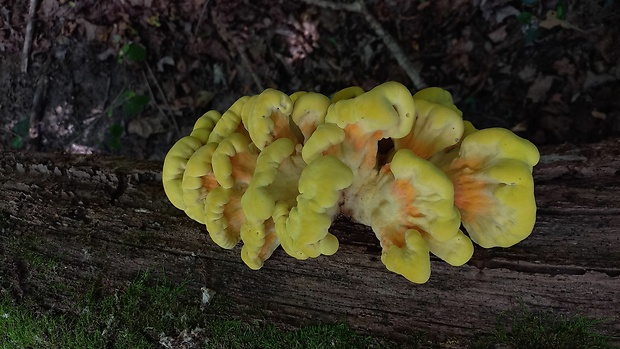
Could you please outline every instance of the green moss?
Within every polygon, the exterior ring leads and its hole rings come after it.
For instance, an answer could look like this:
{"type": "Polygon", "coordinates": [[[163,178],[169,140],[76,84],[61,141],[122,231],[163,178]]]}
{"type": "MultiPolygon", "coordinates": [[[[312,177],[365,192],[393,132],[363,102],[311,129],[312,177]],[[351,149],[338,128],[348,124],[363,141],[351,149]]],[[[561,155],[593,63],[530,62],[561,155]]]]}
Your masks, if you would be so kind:
{"type": "Polygon", "coordinates": [[[43,273],[47,273],[56,268],[60,264],[57,260],[52,257],[45,256],[33,250],[31,246],[34,246],[34,243],[30,242],[26,244],[22,245],[18,247],[19,255],[28,263],[30,267],[38,270],[43,273]]]}
{"type": "Polygon", "coordinates": [[[6,295],[0,301],[0,334],[0,348],[24,347],[49,348],[151,348],[156,343],[160,333],[177,333],[200,322],[202,314],[197,304],[183,303],[179,295],[186,291],[184,286],[173,287],[163,284],[150,287],[146,285],[148,274],[129,285],[127,289],[99,300],[94,299],[92,291],[83,301],[76,316],[54,316],[47,314],[40,314],[33,311],[34,307],[27,304],[14,305],[6,295]]]}
{"type": "Polygon", "coordinates": [[[36,311],[34,304],[14,304],[7,295],[0,296],[0,348],[151,348],[160,346],[160,337],[164,335],[174,339],[181,333],[200,328],[198,339],[205,342],[205,348],[376,348],[386,347],[376,339],[358,335],[345,325],[339,324],[305,327],[296,331],[285,331],[270,325],[245,323],[217,318],[202,310],[198,295],[190,297],[185,286],[170,286],[164,281],[156,283],[146,274],[130,284],[125,290],[97,299],[94,290],[84,299],[75,314],[53,315],[36,311]]]}
{"type": "Polygon", "coordinates": [[[340,348],[388,348],[388,345],[375,338],[360,335],[354,332],[346,324],[333,324],[304,327],[295,331],[284,331],[270,325],[247,324],[239,321],[218,320],[209,322],[206,331],[208,340],[205,345],[205,349],[216,349],[220,348],[243,349],[259,348],[270,349],[340,348]]]}
{"type": "Polygon", "coordinates": [[[599,332],[598,327],[603,321],[581,316],[561,316],[545,311],[531,311],[522,306],[518,310],[501,316],[494,332],[490,335],[481,336],[474,341],[470,348],[477,349],[504,347],[519,349],[609,349],[616,348],[611,343],[612,338],[599,332]]]}
{"type": "MultiPolygon", "coordinates": [[[[246,323],[221,316],[227,313],[225,304],[218,304],[217,298],[205,311],[200,302],[200,295],[189,292],[185,285],[171,286],[165,280],[156,282],[149,274],[145,274],[115,294],[97,296],[101,290],[93,289],[72,314],[54,315],[38,311],[34,304],[15,304],[2,289],[0,296],[0,348],[148,348],[161,347],[160,341],[164,336],[168,341],[182,340],[182,333],[186,334],[206,349],[227,348],[263,348],[268,349],[293,348],[464,348],[468,345],[456,339],[439,343],[432,341],[430,336],[418,333],[410,337],[406,342],[394,343],[374,337],[360,335],[343,324],[325,324],[304,327],[294,331],[286,331],[264,322],[246,323]]],[[[526,349],[567,348],[612,349],[611,338],[596,331],[600,321],[582,317],[565,317],[546,312],[533,312],[522,307],[513,313],[504,315],[499,319],[497,327],[491,335],[479,336],[469,347],[473,349],[499,348],[526,349]]]]}

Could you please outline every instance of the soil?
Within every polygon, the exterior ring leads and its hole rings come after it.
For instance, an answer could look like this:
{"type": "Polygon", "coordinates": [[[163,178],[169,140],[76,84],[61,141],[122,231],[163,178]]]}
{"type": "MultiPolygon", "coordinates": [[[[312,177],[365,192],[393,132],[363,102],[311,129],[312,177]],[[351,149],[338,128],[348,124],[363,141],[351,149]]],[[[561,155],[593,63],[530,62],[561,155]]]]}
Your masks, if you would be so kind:
{"type": "MultiPolygon", "coordinates": [[[[353,84],[369,89],[385,81],[394,80],[415,87],[386,44],[361,13],[321,7],[319,1],[245,0],[138,0],[96,1],[41,0],[33,20],[33,37],[27,73],[21,73],[22,57],[30,0],[4,0],[0,10],[0,147],[51,152],[88,153],[113,153],[140,159],[162,159],[175,140],[189,133],[195,120],[209,109],[224,111],[240,96],[257,93],[270,86],[289,93],[302,90],[328,94],[353,84]],[[144,46],[147,59],[135,59],[122,48],[144,46]]],[[[548,144],[593,142],[620,135],[620,10],[619,2],[611,0],[473,0],[366,0],[367,9],[396,40],[428,86],[440,86],[450,91],[465,117],[480,128],[496,126],[509,128],[539,145],[548,144]]]]}

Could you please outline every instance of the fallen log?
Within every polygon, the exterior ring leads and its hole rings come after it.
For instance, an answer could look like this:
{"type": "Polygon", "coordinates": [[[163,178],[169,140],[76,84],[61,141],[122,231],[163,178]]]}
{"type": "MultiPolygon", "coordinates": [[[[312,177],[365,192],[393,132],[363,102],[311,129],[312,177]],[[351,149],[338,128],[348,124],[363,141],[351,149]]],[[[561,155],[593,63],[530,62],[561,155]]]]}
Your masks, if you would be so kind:
{"type": "Polygon", "coordinates": [[[201,288],[211,289],[232,305],[231,316],[246,319],[262,319],[284,326],[296,326],[321,322],[344,321],[359,331],[395,338],[416,331],[426,331],[440,338],[465,337],[492,329],[500,313],[514,309],[519,304],[538,309],[549,309],[561,314],[577,314],[609,320],[603,324],[606,333],[620,335],[620,149],[620,139],[596,144],[577,146],[565,145],[541,149],[541,162],[534,170],[538,208],[537,224],[531,237],[509,249],[477,249],[468,265],[456,268],[436,259],[432,260],[432,276],[428,283],[419,286],[389,271],[381,264],[379,243],[370,229],[345,219],[336,220],[331,231],[340,239],[340,249],[334,256],[299,262],[278,249],[259,272],[248,269],[239,258],[240,249],[223,250],[210,241],[204,228],[187,217],[168,202],[161,186],[160,163],[94,156],[2,152],[0,156],[0,286],[18,298],[26,297],[55,310],[71,310],[79,293],[95,284],[104,289],[121,288],[146,269],[164,274],[169,282],[188,281],[188,287],[199,296],[201,288]],[[32,255],[55,261],[53,267],[41,272],[32,255]]]}

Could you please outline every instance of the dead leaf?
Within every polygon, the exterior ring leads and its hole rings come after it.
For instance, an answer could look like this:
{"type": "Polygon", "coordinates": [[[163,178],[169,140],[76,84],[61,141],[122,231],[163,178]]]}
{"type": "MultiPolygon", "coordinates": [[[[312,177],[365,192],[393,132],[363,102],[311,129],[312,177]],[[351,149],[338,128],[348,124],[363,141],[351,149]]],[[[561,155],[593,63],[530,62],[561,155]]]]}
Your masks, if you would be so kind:
{"type": "Polygon", "coordinates": [[[507,25],[503,25],[489,34],[488,35],[489,38],[492,42],[497,43],[502,41],[506,38],[507,34],[506,29],[507,25]]]}
{"type": "Polygon", "coordinates": [[[41,3],[40,8],[42,12],[43,17],[47,18],[51,18],[54,13],[58,10],[59,6],[59,4],[57,0],[43,0],[41,3]]]}
{"type": "Polygon", "coordinates": [[[552,10],[547,12],[545,19],[537,24],[541,27],[547,29],[551,29],[557,26],[560,26],[567,29],[572,29],[583,33],[586,32],[581,29],[565,20],[557,18],[557,12],[552,10]]]}
{"type": "Polygon", "coordinates": [[[535,66],[531,65],[527,65],[521,69],[518,73],[519,78],[523,81],[526,82],[530,82],[534,80],[536,76],[537,70],[535,66]]]}
{"type": "Polygon", "coordinates": [[[138,135],[139,137],[147,138],[154,134],[161,133],[165,131],[161,117],[144,117],[142,118],[136,118],[132,120],[128,123],[127,130],[129,133],[138,135]]]}
{"type": "Polygon", "coordinates": [[[176,68],[179,73],[183,75],[183,74],[187,73],[187,65],[186,61],[182,58],[181,58],[177,61],[176,66],[176,68]]]}
{"type": "Polygon", "coordinates": [[[504,6],[511,1],[509,0],[494,0],[490,1],[486,0],[478,0],[473,3],[479,3],[478,6],[482,12],[484,19],[488,21],[493,17],[495,13],[497,8],[505,7],[504,6]]]}
{"type": "Polygon", "coordinates": [[[193,86],[194,84],[190,81],[184,81],[180,83],[180,86],[185,93],[186,94],[190,94],[192,93],[194,89],[193,86]]]}
{"type": "Polygon", "coordinates": [[[540,110],[553,115],[566,115],[570,113],[570,109],[569,105],[565,103],[562,93],[555,93],[548,98],[546,105],[540,108],[540,110]]]}
{"type": "Polygon", "coordinates": [[[516,132],[524,132],[528,130],[528,125],[527,121],[522,121],[511,128],[511,131],[516,132]]]}
{"type": "Polygon", "coordinates": [[[595,109],[595,110],[592,111],[591,114],[594,118],[602,120],[605,120],[607,116],[605,113],[600,112],[595,109]]]}
{"type": "Polygon", "coordinates": [[[83,18],[77,18],[76,23],[81,26],[88,41],[92,41],[96,39],[101,39],[103,34],[107,31],[105,26],[99,26],[91,23],[83,18]]]}
{"type": "Polygon", "coordinates": [[[183,96],[172,101],[171,106],[172,104],[173,108],[178,110],[186,108],[193,108],[195,104],[194,98],[191,96],[183,96]]]}
{"type": "Polygon", "coordinates": [[[539,27],[541,27],[547,29],[551,29],[559,25],[561,25],[562,22],[563,21],[557,18],[557,13],[554,11],[548,11],[544,20],[540,22],[539,23],[539,27]]]}
{"type": "Polygon", "coordinates": [[[506,18],[519,15],[522,12],[512,6],[505,6],[495,11],[495,17],[496,23],[501,24],[506,18]]]}
{"type": "Polygon", "coordinates": [[[545,100],[548,92],[553,82],[553,76],[545,76],[539,75],[533,84],[529,88],[527,92],[527,96],[532,102],[537,103],[545,100]]]}
{"type": "Polygon", "coordinates": [[[548,101],[549,103],[564,104],[564,99],[562,94],[560,93],[556,93],[549,97],[548,101]]]}
{"type": "Polygon", "coordinates": [[[575,65],[572,64],[568,58],[565,57],[559,60],[558,60],[553,63],[553,67],[558,73],[558,75],[563,76],[574,76],[574,75],[576,71],[575,65]]]}
{"type": "Polygon", "coordinates": [[[591,71],[588,71],[583,85],[583,90],[587,90],[591,88],[596,87],[609,82],[618,80],[618,78],[612,75],[608,74],[597,74],[591,71]]]}
{"type": "Polygon", "coordinates": [[[207,91],[205,90],[201,90],[197,92],[197,97],[195,101],[195,108],[199,109],[204,108],[212,101],[215,95],[213,92],[207,91]]]}
{"type": "Polygon", "coordinates": [[[427,1],[420,3],[417,8],[418,11],[422,11],[423,10],[431,5],[431,1],[427,1]]]}
{"type": "Polygon", "coordinates": [[[104,61],[111,57],[115,57],[117,54],[116,50],[112,49],[113,48],[108,48],[108,49],[102,52],[97,55],[97,59],[100,61],[104,61]]]}
{"type": "Polygon", "coordinates": [[[616,35],[613,30],[608,30],[603,26],[600,28],[593,32],[593,42],[595,42],[595,48],[607,62],[613,62],[620,56],[617,43],[616,35]]]}
{"type": "Polygon", "coordinates": [[[163,56],[157,63],[157,71],[160,72],[164,72],[164,65],[166,65],[175,66],[175,62],[173,57],[169,56],[163,56]]]}
{"type": "MultiPolygon", "coordinates": [[[[207,39],[207,41],[202,43],[197,47],[199,49],[198,53],[203,53],[214,58],[215,59],[222,62],[227,62],[231,59],[227,49],[218,41],[214,39],[207,39]]],[[[200,39],[196,41],[199,42],[204,40],[200,39]]]]}

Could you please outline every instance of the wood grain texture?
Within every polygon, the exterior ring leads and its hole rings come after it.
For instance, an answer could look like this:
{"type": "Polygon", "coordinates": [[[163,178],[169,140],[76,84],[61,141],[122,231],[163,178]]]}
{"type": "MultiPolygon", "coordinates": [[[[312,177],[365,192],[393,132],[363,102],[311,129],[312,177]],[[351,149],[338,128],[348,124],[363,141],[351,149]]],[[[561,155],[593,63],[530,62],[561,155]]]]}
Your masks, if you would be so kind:
{"type": "Polygon", "coordinates": [[[610,320],[602,327],[610,334],[620,336],[620,140],[577,147],[568,145],[543,149],[541,163],[535,168],[536,194],[539,207],[537,224],[531,237],[510,249],[477,249],[468,265],[456,269],[437,259],[432,260],[432,276],[427,284],[416,285],[389,271],[381,264],[379,243],[370,229],[343,218],[333,223],[332,232],[340,239],[341,247],[334,256],[302,261],[288,257],[279,249],[260,271],[248,270],[239,257],[240,247],[224,251],[211,242],[203,227],[186,217],[167,202],[160,183],[160,164],[99,157],[73,157],[62,155],[1,153],[0,158],[0,217],[1,287],[15,296],[33,299],[43,306],[61,310],[74,310],[75,296],[94,284],[105,290],[120,289],[145,269],[163,274],[172,282],[186,281],[198,299],[201,286],[215,290],[218,297],[230,302],[232,315],[237,318],[262,319],[284,326],[295,326],[320,322],[345,321],[360,331],[398,337],[417,331],[426,331],[441,338],[463,337],[492,330],[499,314],[523,305],[568,314],[579,314],[610,320]],[[54,262],[52,267],[43,267],[27,256],[41,256],[54,262]]]}

